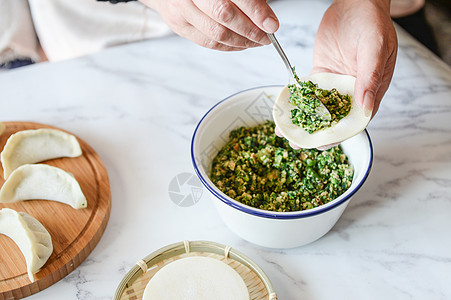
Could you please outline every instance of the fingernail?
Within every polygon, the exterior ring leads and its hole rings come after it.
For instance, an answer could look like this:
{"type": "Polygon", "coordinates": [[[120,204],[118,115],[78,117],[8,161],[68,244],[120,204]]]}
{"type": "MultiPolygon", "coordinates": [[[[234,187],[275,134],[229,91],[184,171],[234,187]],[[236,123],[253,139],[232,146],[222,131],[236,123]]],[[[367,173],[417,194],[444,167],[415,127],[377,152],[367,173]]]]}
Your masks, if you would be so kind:
{"type": "Polygon", "coordinates": [[[277,31],[278,27],[278,21],[273,17],[267,17],[263,22],[263,24],[262,24],[265,31],[269,33],[273,33],[277,31]]]}
{"type": "Polygon", "coordinates": [[[372,115],[372,112],[374,104],[374,93],[370,91],[367,91],[364,96],[363,107],[364,112],[366,117],[368,117],[372,115]]]}
{"type": "Polygon", "coordinates": [[[289,144],[293,149],[298,150],[302,148],[296,145],[291,142],[289,142],[289,144]]]}
{"type": "Polygon", "coordinates": [[[318,150],[323,151],[328,150],[339,145],[342,142],[337,142],[339,143],[335,143],[331,144],[318,147],[317,148],[318,150]]]}
{"type": "Polygon", "coordinates": [[[259,43],[262,45],[267,45],[271,44],[271,42],[269,38],[268,38],[266,34],[265,34],[261,40],[259,40],[259,43]]]}
{"type": "Polygon", "coordinates": [[[261,44],[250,41],[248,42],[246,42],[244,46],[246,48],[251,48],[264,46],[261,44]]]}

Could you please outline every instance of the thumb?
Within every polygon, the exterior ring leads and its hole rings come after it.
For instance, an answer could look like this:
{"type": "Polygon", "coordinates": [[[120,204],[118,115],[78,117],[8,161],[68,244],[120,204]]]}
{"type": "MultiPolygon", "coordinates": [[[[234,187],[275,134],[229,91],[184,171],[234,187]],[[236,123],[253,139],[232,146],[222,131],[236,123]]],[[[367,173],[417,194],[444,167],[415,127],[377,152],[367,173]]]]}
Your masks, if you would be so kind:
{"type": "Polygon", "coordinates": [[[372,115],[379,89],[382,83],[385,65],[387,60],[384,56],[384,52],[381,47],[372,42],[368,42],[365,46],[358,50],[357,59],[357,72],[354,96],[357,103],[365,112],[366,115],[372,115]]]}

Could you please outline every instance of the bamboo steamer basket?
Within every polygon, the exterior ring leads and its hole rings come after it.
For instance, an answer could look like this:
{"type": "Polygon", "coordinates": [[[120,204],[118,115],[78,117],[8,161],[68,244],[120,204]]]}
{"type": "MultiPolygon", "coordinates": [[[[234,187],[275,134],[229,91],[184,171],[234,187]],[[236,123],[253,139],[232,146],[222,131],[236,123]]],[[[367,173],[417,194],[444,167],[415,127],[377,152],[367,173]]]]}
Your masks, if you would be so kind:
{"type": "Polygon", "coordinates": [[[197,256],[202,256],[217,259],[225,263],[234,269],[243,279],[249,291],[250,299],[255,300],[277,300],[277,296],[269,279],[262,269],[249,258],[231,247],[208,241],[183,241],[166,246],[152,253],[136,263],[126,275],[120,283],[114,295],[113,300],[138,300],[142,299],[145,288],[150,279],[162,268],[168,264],[176,260],[188,257],[197,256]]]}

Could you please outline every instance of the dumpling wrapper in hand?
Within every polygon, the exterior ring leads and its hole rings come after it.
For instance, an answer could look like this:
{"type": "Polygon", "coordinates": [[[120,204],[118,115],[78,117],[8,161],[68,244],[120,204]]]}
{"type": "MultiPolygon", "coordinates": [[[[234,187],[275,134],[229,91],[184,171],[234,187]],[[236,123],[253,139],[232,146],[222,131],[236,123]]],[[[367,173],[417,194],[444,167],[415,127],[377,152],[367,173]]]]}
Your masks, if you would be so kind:
{"type": "Polygon", "coordinates": [[[11,238],[17,245],[24,256],[26,261],[28,277],[32,283],[35,279],[34,274],[38,272],[47,261],[53,251],[53,247],[51,237],[45,227],[37,220],[24,212],[17,212],[11,209],[3,208],[0,212],[0,234],[3,234],[11,238]]]}
{"type": "Polygon", "coordinates": [[[365,112],[354,100],[354,95],[355,77],[347,75],[343,75],[328,73],[317,73],[309,77],[300,79],[300,81],[305,81],[309,80],[317,84],[319,88],[330,90],[334,88],[342,95],[348,94],[352,97],[351,102],[351,109],[348,115],[331,127],[319,130],[310,134],[300,126],[292,123],[291,114],[291,110],[296,107],[289,103],[290,93],[287,86],[283,89],[275,103],[273,110],[273,115],[274,121],[281,134],[292,143],[302,148],[315,148],[327,145],[338,143],[348,139],[356,135],[365,129],[371,118],[371,112],[365,112]]]}
{"type": "Polygon", "coordinates": [[[153,276],[146,286],[142,300],[172,300],[176,299],[193,300],[250,300],[249,292],[244,281],[241,277],[233,268],[219,260],[208,257],[189,257],[177,260],[166,265],[153,276]]]}
{"type": "Polygon", "coordinates": [[[62,157],[76,157],[82,154],[80,146],[76,138],[72,135],[56,129],[38,129],[34,130],[25,130],[17,132],[9,137],[1,154],[1,160],[4,172],[4,177],[6,180],[13,170],[22,165],[35,163],[51,159],[62,157]]]}
{"type": "Polygon", "coordinates": [[[58,201],[69,205],[76,209],[87,207],[87,202],[78,182],[71,174],[59,168],[43,164],[27,164],[20,167],[13,171],[5,182],[0,190],[0,203],[8,203],[25,200],[37,199],[58,201]]]}

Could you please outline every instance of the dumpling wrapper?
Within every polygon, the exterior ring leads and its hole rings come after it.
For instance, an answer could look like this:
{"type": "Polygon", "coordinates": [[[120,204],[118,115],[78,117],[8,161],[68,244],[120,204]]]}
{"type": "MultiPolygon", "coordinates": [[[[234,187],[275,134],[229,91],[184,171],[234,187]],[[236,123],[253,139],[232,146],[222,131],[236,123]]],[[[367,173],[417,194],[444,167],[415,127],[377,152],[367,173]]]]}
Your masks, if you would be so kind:
{"type": "Polygon", "coordinates": [[[49,233],[43,225],[37,220],[24,212],[17,212],[11,209],[3,208],[0,212],[0,234],[3,234],[11,238],[17,245],[24,256],[26,261],[28,277],[32,283],[35,279],[34,274],[38,272],[47,261],[53,251],[53,247],[51,237],[49,233]]]}
{"type": "Polygon", "coordinates": [[[87,202],[78,182],[71,174],[59,168],[43,164],[28,164],[19,167],[13,171],[0,189],[0,203],[8,203],[25,200],[31,200],[35,199],[50,200],[61,202],[69,205],[76,209],[87,207],[87,202]]]}
{"type": "Polygon", "coordinates": [[[142,300],[172,300],[176,299],[193,300],[250,300],[249,292],[244,281],[238,273],[231,267],[219,260],[207,257],[189,257],[174,261],[160,269],[151,279],[146,286],[142,300]]]}
{"type": "Polygon", "coordinates": [[[0,136],[4,131],[5,127],[4,123],[0,122],[0,136]]]}
{"type": "Polygon", "coordinates": [[[284,137],[294,144],[302,148],[315,148],[327,145],[341,142],[356,135],[365,129],[371,118],[371,113],[366,113],[354,100],[354,93],[355,77],[347,75],[343,75],[328,73],[318,73],[299,80],[303,81],[310,80],[318,85],[320,88],[329,90],[336,88],[339,93],[343,94],[347,94],[351,96],[351,109],[348,115],[342,119],[336,124],[328,128],[323,129],[310,134],[301,127],[292,123],[291,116],[291,110],[296,107],[289,103],[290,94],[287,85],[281,92],[275,103],[273,110],[273,117],[276,125],[284,137]]]}
{"type": "Polygon", "coordinates": [[[1,154],[1,160],[4,172],[4,177],[6,180],[13,170],[22,165],[35,163],[51,159],[62,157],[76,157],[82,154],[80,146],[76,138],[72,135],[56,129],[38,129],[34,130],[25,130],[17,132],[9,137],[1,154]]]}

